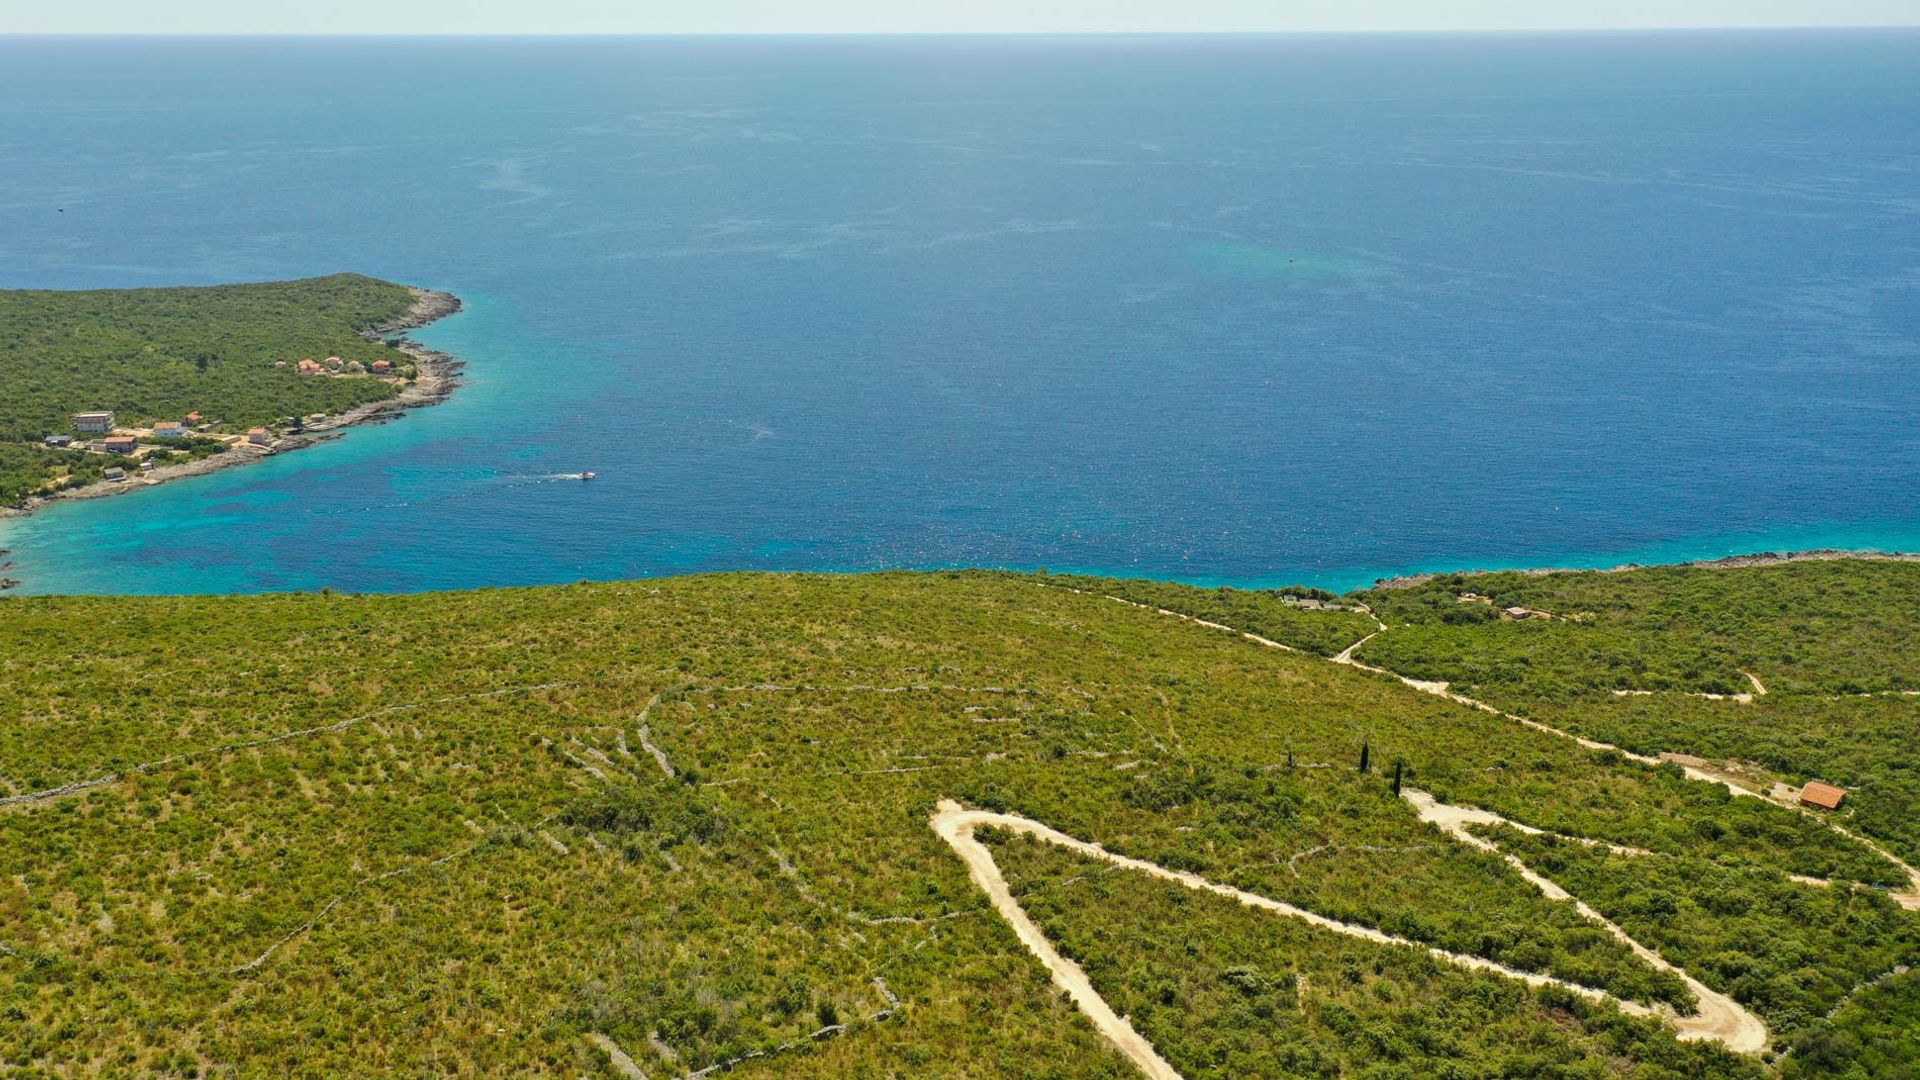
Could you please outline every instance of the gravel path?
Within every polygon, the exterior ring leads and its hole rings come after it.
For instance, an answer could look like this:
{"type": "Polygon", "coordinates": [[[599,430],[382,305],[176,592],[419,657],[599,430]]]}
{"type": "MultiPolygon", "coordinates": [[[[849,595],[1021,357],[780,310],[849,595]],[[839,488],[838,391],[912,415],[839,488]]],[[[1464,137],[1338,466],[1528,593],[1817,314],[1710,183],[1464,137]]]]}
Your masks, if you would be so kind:
{"type": "MultiPolygon", "coordinates": [[[[1759,1053],[1769,1038],[1763,1023],[1736,1003],[1701,986],[1581,904],[1581,912],[1607,928],[1651,964],[1680,974],[1699,999],[1699,1015],[1684,1018],[1543,974],[1512,969],[1477,956],[1454,953],[1364,926],[1339,921],[1286,903],[1110,851],[1097,844],[1073,838],[1027,817],[964,808],[952,800],[941,800],[929,825],[966,862],[971,879],[1028,949],[1045,965],[1054,984],[1067,994],[1101,1033],[1152,1080],[1180,1080],[1180,1075],[1124,1017],[1118,1016],[1093,987],[1083,968],[1058,952],[1014,898],[989,849],[973,835],[981,827],[1001,827],[1119,867],[1194,889],[1232,898],[1244,905],[1301,920],[1319,928],[1381,944],[1417,948],[1456,966],[1499,974],[1537,986],[1553,986],[1637,1016],[1659,1016],[1674,1023],[1683,1039],[1715,1039],[1738,1053],[1759,1053]]],[[[1430,820],[1467,842],[1492,850],[1492,844],[1465,832],[1465,824],[1493,817],[1480,812],[1444,806],[1430,820]]],[[[1577,902],[1553,883],[1535,875],[1510,856],[1504,856],[1549,897],[1577,902]]],[[[1441,807],[1428,797],[1428,807],[1441,807]]]]}

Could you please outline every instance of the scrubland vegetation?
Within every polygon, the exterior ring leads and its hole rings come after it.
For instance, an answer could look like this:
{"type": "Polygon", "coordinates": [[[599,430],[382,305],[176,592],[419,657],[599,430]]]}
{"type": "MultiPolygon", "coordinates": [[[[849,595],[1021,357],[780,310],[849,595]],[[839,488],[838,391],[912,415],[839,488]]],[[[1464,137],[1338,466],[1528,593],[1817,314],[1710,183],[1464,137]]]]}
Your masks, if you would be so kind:
{"type": "Polygon", "coordinates": [[[1734,570],[1668,566],[1619,573],[1489,574],[1438,578],[1413,589],[1375,590],[1363,596],[1393,628],[1359,650],[1361,659],[1416,678],[1446,680],[1463,692],[1565,729],[1641,753],[1678,753],[1749,764],[1757,782],[1821,779],[1851,789],[1840,818],[1888,845],[1910,862],[1920,860],[1920,647],[1920,562],[1852,560],[1799,562],[1734,570]],[[1496,617],[1504,604],[1543,609],[1569,618],[1516,622],[1496,617]],[[1464,591],[1492,597],[1494,605],[1459,603],[1464,591]],[[1754,695],[1750,672],[1767,692],[1754,695]]]}
{"type": "MultiPolygon", "coordinates": [[[[1777,1069],[1912,1067],[1912,1040],[1885,1018],[1917,1007],[1910,976],[1859,987],[1920,955],[1920,919],[1877,892],[1903,881],[1896,866],[1808,817],[1323,660],[1375,629],[1364,613],[1303,609],[1280,595],[977,572],[819,577],[735,576],[402,597],[10,598],[0,607],[0,881],[0,1068],[24,1075],[615,1074],[586,1036],[609,1037],[655,1078],[726,1065],[738,1076],[1126,1077],[1135,1073],[1049,982],[927,822],[938,799],[1020,814],[1118,851],[1403,937],[1671,1008],[1690,1009],[1686,988],[1489,854],[1424,825],[1390,787],[1395,763],[1407,784],[1535,827],[1649,850],[1634,859],[1502,832],[1501,842],[1704,982],[1747,1000],[1776,1030],[1769,1055],[1744,1058],[1592,1001],[1450,966],[1416,950],[1343,937],[1016,839],[995,853],[1031,915],[1184,1076],[1758,1076],[1777,1069]],[[1294,654],[1105,598],[1106,593],[1228,624],[1307,650],[1294,654]]],[[[1862,649],[1896,651],[1901,615],[1875,598],[1920,582],[1920,567],[1834,563],[1835,592],[1801,590],[1792,567],[1684,579],[1694,638],[1649,624],[1662,592],[1623,574],[1582,583],[1595,632],[1577,658],[1619,650],[1693,688],[1793,651],[1783,687],[1880,676],[1862,649]],[[1726,635],[1714,605],[1784,588],[1812,607],[1726,635]],[[1864,629],[1818,607],[1822,597],[1872,601],[1864,629]],[[1878,576],[1871,590],[1842,587],[1847,568],[1878,576]],[[1795,618],[1845,641],[1800,640],[1795,618]]],[[[1485,635],[1509,658],[1538,624],[1446,621],[1451,608],[1376,594],[1363,598],[1392,625],[1361,656],[1436,678],[1471,659],[1471,643],[1409,630],[1485,635]],[[1401,634],[1450,647],[1379,657],[1401,634]]],[[[1547,636],[1540,666],[1592,687],[1547,694],[1518,677],[1483,687],[1515,712],[1601,700],[1610,685],[1547,636]]],[[[1871,763],[1898,724],[1887,716],[1857,729],[1837,710],[1829,721],[1871,763]]]]}

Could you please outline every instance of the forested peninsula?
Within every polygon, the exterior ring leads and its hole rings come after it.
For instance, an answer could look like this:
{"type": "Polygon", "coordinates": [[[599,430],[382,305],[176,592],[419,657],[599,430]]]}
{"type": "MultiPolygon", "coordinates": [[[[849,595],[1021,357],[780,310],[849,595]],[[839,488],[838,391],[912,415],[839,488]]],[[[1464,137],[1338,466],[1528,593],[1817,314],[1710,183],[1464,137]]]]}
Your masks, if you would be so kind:
{"type": "Polygon", "coordinates": [[[399,335],[459,309],[458,298],[353,273],[292,281],[205,287],[74,291],[0,290],[0,508],[0,513],[29,511],[51,498],[107,494],[246,461],[311,443],[329,430],[391,416],[396,410],[440,400],[450,390],[458,363],[399,335]]]}

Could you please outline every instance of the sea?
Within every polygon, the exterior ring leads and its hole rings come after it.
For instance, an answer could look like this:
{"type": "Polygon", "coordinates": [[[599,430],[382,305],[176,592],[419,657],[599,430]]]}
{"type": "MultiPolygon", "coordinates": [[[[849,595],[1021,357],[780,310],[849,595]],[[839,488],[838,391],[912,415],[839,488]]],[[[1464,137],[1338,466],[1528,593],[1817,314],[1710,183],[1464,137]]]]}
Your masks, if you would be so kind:
{"type": "Polygon", "coordinates": [[[416,591],[740,570],[1038,567],[1252,586],[1300,583],[1343,589],[1415,570],[1668,561],[1809,547],[1920,549],[1920,30],[1450,35],[560,38],[0,38],[0,287],[73,289],[257,281],[352,271],[458,293],[467,309],[416,336],[467,361],[466,383],[448,403],[260,464],[0,522],[0,543],[24,592],[416,591]]]}

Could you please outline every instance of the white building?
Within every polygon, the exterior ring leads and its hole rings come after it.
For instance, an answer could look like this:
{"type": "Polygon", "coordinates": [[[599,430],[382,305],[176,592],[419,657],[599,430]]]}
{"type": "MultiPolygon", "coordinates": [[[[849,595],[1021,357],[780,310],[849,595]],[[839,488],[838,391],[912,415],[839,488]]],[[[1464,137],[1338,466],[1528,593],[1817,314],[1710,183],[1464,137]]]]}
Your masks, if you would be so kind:
{"type": "Polygon", "coordinates": [[[115,417],[112,411],[94,411],[75,414],[72,422],[76,431],[92,433],[108,433],[115,427],[115,417]]]}

